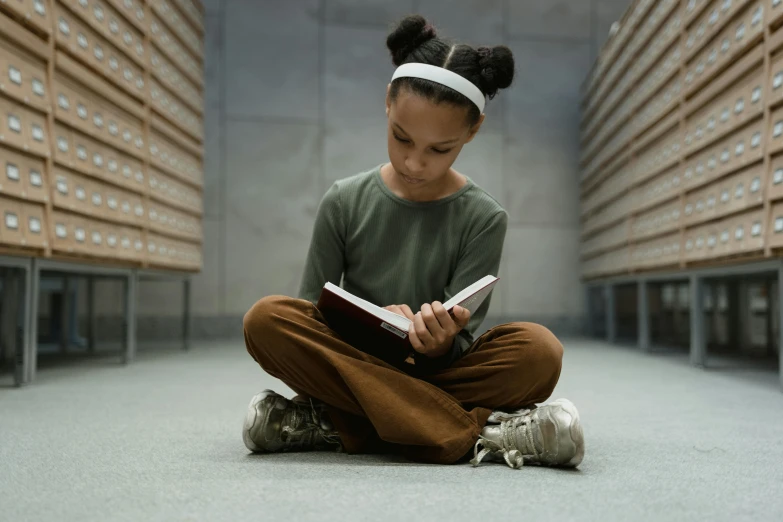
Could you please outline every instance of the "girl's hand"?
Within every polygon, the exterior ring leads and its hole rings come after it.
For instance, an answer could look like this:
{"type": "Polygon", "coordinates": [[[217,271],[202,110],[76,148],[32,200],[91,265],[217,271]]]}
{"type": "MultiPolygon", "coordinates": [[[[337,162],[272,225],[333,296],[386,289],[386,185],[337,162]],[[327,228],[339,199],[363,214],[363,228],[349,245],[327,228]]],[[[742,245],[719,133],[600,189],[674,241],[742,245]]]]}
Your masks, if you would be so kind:
{"type": "Polygon", "coordinates": [[[414,315],[412,311],[408,305],[403,304],[401,305],[390,305],[383,308],[392,312],[407,318],[412,321],[414,320],[414,315]]]}
{"type": "Polygon", "coordinates": [[[434,358],[443,355],[449,351],[452,345],[454,337],[468,324],[470,317],[470,311],[462,307],[457,306],[453,307],[453,319],[440,302],[436,301],[431,304],[424,304],[419,312],[413,318],[409,317],[413,322],[409,331],[409,338],[414,349],[430,358],[434,358]]]}

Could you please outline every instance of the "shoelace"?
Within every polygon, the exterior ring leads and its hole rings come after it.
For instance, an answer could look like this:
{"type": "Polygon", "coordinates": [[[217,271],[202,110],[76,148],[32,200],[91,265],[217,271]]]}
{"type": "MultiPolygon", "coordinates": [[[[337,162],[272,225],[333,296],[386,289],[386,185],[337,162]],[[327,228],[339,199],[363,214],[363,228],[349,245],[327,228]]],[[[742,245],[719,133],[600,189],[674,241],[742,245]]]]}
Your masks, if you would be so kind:
{"type": "Polygon", "coordinates": [[[320,421],[320,416],[316,409],[312,397],[310,400],[310,411],[305,410],[303,405],[291,402],[294,408],[289,424],[282,427],[282,432],[287,433],[286,442],[295,447],[311,446],[315,445],[318,437],[328,443],[338,445],[339,449],[342,450],[342,443],[336,431],[327,431],[322,428],[320,421]],[[299,415],[301,415],[303,422],[298,422],[299,415]],[[291,425],[298,426],[294,429],[291,425]]]}
{"type": "Polygon", "coordinates": [[[524,466],[524,457],[538,458],[539,454],[535,447],[532,431],[532,418],[529,410],[521,410],[513,413],[494,412],[490,418],[491,422],[500,420],[500,439],[499,444],[480,435],[474,447],[474,458],[470,461],[475,468],[489,454],[502,454],[505,461],[511,468],[518,469],[524,466]],[[514,447],[519,437],[523,442],[521,449],[514,447]],[[521,437],[515,436],[520,429],[521,437]],[[480,453],[478,452],[480,444],[483,448],[480,453]]]}

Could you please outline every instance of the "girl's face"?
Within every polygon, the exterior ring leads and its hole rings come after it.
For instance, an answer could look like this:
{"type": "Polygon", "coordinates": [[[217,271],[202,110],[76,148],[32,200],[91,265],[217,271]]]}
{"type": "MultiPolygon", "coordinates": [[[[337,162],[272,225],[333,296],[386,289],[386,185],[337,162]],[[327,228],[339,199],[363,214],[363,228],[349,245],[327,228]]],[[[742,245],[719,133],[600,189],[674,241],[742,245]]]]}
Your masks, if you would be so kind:
{"type": "Polygon", "coordinates": [[[387,94],[386,109],[388,120],[388,149],[390,161],[401,181],[412,193],[427,188],[432,190],[447,173],[457,158],[464,145],[472,140],[484,119],[484,114],[478,123],[472,127],[466,124],[468,109],[444,103],[438,105],[405,89],[399,92],[396,101],[391,104],[387,94]]]}

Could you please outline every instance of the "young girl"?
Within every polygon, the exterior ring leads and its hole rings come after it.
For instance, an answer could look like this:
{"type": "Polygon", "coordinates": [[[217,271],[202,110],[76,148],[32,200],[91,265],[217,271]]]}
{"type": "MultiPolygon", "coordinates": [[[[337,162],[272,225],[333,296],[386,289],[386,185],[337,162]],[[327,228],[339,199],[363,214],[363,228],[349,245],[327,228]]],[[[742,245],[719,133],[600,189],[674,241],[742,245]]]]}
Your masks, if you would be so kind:
{"type": "Polygon", "coordinates": [[[386,92],[389,162],[331,185],[318,209],[299,299],[273,295],[257,302],[243,319],[247,351],[266,372],[284,382],[299,395],[291,401],[268,389],[252,398],[244,421],[243,440],[250,451],[334,450],[352,453],[395,452],[418,462],[456,463],[473,454],[476,467],[483,459],[502,460],[515,469],[526,463],[576,467],[584,455],[583,434],[576,407],[564,398],[535,409],[551,395],[560,375],[563,349],[556,337],[541,325],[520,322],[496,326],[474,341],[473,335],[488,311],[490,298],[473,314],[456,306],[453,319],[441,303],[487,274],[497,275],[507,226],[507,214],[497,200],[452,167],[463,147],[473,139],[484,121],[485,100],[513,82],[514,60],[507,46],[473,48],[444,41],[421,16],[408,16],[388,37],[387,42],[396,70],[386,92]],[[326,282],[341,283],[347,291],[413,320],[409,335],[414,350],[407,362],[395,367],[344,342],[329,326],[315,305],[326,282]]]}

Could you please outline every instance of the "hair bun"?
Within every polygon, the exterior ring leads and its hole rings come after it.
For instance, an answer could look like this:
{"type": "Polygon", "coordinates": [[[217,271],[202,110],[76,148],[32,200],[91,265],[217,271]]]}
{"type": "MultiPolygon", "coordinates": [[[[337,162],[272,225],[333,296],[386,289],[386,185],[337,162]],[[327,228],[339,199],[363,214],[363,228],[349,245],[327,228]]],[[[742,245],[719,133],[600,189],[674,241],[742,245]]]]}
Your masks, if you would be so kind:
{"type": "Polygon", "coordinates": [[[410,15],[401,20],[397,26],[388,36],[386,44],[392,56],[392,60],[395,66],[403,64],[409,55],[421,45],[437,36],[435,28],[427,22],[425,18],[420,15],[410,15]]]}
{"type": "Polygon", "coordinates": [[[481,88],[490,98],[494,97],[498,90],[509,87],[513,81],[514,73],[514,61],[512,51],[506,46],[501,45],[493,47],[479,47],[477,50],[479,59],[478,63],[480,70],[482,84],[481,88]]]}

